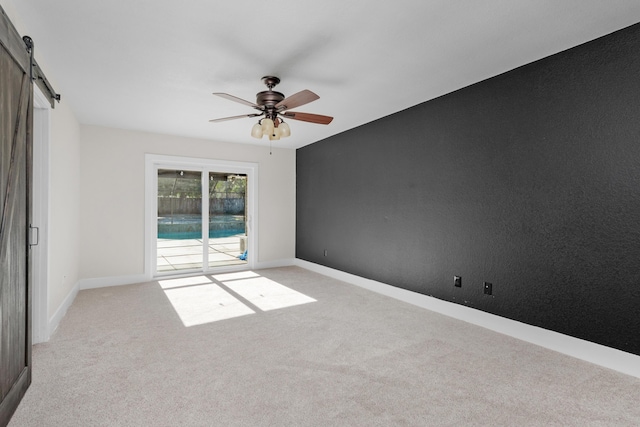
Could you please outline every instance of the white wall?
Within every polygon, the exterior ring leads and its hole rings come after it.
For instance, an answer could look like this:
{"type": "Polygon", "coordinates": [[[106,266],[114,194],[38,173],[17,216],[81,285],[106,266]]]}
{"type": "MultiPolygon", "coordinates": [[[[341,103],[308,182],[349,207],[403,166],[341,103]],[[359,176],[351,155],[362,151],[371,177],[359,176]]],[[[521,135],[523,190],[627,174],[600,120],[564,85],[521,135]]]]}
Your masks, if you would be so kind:
{"type": "Polygon", "coordinates": [[[79,269],[80,178],[80,126],[69,106],[63,102],[55,106],[51,113],[50,166],[50,182],[49,253],[48,257],[49,271],[48,283],[49,289],[48,313],[51,318],[61,306],[79,281],[79,269]]]}
{"type": "Polygon", "coordinates": [[[295,258],[295,150],[273,148],[273,155],[269,154],[268,142],[263,146],[234,144],[189,138],[85,125],[81,125],[81,165],[80,189],[81,211],[80,230],[81,237],[80,272],[81,279],[92,279],[119,276],[136,276],[144,274],[144,243],[145,153],[259,163],[258,264],[295,258]]]}

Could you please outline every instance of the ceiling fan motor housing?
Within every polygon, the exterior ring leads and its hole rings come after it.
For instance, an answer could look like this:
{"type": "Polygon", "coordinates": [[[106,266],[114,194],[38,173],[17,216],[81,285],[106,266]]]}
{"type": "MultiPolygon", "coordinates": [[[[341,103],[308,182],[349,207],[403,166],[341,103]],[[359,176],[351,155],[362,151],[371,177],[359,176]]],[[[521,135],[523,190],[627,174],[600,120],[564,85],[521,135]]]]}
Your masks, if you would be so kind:
{"type": "Polygon", "coordinates": [[[276,107],[274,106],[285,98],[284,94],[274,91],[264,91],[258,93],[256,97],[256,104],[261,106],[270,107],[276,107]]]}
{"type": "Polygon", "coordinates": [[[260,92],[256,96],[256,104],[262,107],[261,109],[265,112],[265,117],[275,120],[277,116],[278,112],[276,108],[276,105],[285,98],[284,94],[276,91],[269,90],[260,92]]]}

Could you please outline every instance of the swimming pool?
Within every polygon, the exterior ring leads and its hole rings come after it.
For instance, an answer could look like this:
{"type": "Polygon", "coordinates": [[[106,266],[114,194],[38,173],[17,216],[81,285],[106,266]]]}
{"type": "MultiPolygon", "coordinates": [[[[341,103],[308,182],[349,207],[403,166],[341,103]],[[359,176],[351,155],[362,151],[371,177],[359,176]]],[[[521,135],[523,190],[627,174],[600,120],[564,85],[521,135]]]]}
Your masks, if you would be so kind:
{"type": "MultiPolygon", "coordinates": [[[[157,228],[157,237],[165,239],[189,239],[200,238],[202,235],[202,220],[200,215],[184,214],[177,215],[158,217],[157,228]]],[[[227,237],[237,235],[243,235],[246,233],[244,215],[211,215],[209,219],[209,238],[216,238],[227,237]]]]}

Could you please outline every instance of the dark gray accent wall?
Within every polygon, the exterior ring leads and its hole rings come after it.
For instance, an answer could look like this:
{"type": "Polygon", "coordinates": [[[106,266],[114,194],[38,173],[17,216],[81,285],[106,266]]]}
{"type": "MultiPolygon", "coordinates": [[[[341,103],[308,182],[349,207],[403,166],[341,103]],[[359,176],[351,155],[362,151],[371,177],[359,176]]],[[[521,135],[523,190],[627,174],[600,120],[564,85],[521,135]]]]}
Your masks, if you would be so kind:
{"type": "Polygon", "coordinates": [[[640,23],[631,27],[297,150],[297,219],[296,256],[301,259],[640,355],[640,23]],[[493,295],[483,295],[484,282],[492,282],[493,295]],[[462,288],[454,287],[454,275],[462,276],[462,288]]]}

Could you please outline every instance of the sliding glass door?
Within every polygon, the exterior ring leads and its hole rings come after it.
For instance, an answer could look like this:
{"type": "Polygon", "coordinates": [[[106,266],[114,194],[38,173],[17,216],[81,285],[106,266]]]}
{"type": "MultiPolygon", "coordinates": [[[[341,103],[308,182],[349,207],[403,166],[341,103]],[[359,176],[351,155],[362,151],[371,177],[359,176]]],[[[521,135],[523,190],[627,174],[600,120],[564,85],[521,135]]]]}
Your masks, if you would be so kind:
{"type": "Polygon", "coordinates": [[[209,239],[208,246],[208,264],[209,268],[246,264],[248,253],[247,230],[246,195],[247,175],[215,172],[209,172],[209,180],[208,184],[209,196],[208,235],[209,239]]]}
{"type": "Polygon", "coordinates": [[[202,270],[204,263],[202,193],[202,172],[185,170],[159,169],[157,175],[157,273],[174,272],[189,270],[202,270]]]}
{"type": "Polygon", "coordinates": [[[147,185],[147,192],[153,192],[153,202],[149,203],[151,196],[147,195],[148,205],[147,230],[153,233],[148,240],[152,249],[148,255],[152,276],[158,276],[250,268],[255,253],[251,249],[254,240],[252,226],[254,188],[253,177],[256,166],[244,167],[226,162],[205,161],[197,159],[172,158],[148,155],[147,164],[147,178],[153,180],[153,185],[147,185]]]}

